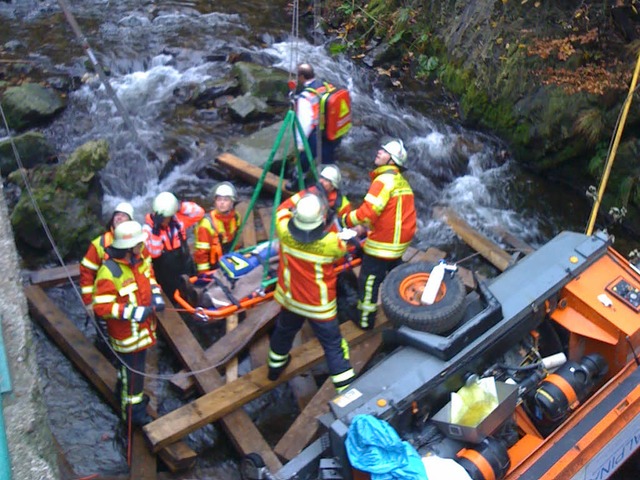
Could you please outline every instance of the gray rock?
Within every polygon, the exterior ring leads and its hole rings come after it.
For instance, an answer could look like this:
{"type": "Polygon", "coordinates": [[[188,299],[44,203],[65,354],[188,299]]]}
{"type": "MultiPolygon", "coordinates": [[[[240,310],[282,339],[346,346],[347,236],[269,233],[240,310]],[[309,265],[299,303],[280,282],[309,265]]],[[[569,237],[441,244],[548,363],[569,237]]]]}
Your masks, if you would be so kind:
{"type": "Polygon", "coordinates": [[[37,84],[25,84],[20,86],[8,88],[5,92],[2,98],[2,106],[5,112],[10,128],[20,131],[42,124],[48,121],[66,107],[66,100],[53,90],[37,84]]]}
{"type": "Polygon", "coordinates": [[[249,94],[245,94],[230,101],[228,105],[229,113],[234,120],[244,123],[261,119],[267,118],[270,114],[269,106],[262,100],[249,94]]]}
{"type": "Polygon", "coordinates": [[[232,73],[237,77],[240,82],[240,89],[243,94],[250,94],[260,98],[272,105],[287,105],[289,101],[288,96],[289,91],[287,83],[288,79],[288,74],[283,71],[246,62],[239,62],[233,65],[232,73]]]}
{"type": "MultiPolygon", "coordinates": [[[[37,165],[42,164],[46,162],[55,155],[55,151],[43,134],[36,132],[28,132],[13,138],[19,157],[24,168],[32,168],[37,165]]],[[[17,162],[10,139],[0,141],[0,175],[5,176],[18,168],[17,162]]]]}
{"type": "MultiPolygon", "coordinates": [[[[233,154],[252,164],[262,168],[265,165],[274,146],[274,142],[278,135],[283,125],[281,121],[262,129],[247,137],[242,138],[234,145],[230,149],[233,154]]],[[[274,166],[276,167],[284,158],[282,148],[279,148],[274,157],[274,166]]],[[[285,135],[283,139],[289,138],[289,148],[287,152],[287,157],[294,155],[294,147],[295,143],[291,137],[285,135]]]]}

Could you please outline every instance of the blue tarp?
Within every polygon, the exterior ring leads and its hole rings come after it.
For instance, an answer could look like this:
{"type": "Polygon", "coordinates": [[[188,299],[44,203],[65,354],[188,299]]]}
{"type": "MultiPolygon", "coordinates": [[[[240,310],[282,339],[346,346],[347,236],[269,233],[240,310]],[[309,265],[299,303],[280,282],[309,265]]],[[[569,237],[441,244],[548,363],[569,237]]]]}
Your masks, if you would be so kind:
{"type": "Polygon", "coordinates": [[[428,480],[421,458],[413,446],[406,441],[402,441],[395,430],[388,423],[370,415],[356,415],[349,428],[346,443],[347,452],[351,465],[357,469],[371,474],[371,480],[428,480]]]}

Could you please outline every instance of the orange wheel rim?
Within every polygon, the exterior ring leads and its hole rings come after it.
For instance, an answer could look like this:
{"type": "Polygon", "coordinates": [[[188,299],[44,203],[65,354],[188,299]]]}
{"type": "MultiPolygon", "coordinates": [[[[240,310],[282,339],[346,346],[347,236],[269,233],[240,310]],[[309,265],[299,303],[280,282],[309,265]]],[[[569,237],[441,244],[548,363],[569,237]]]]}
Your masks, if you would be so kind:
{"type": "MultiPolygon", "coordinates": [[[[421,297],[427,282],[430,275],[429,273],[417,273],[408,276],[401,281],[399,288],[399,293],[402,299],[413,305],[422,306],[421,297]]],[[[439,302],[446,295],[446,286],[444,281],[443,281],[436,296],[435,303],[439,302]]]]}

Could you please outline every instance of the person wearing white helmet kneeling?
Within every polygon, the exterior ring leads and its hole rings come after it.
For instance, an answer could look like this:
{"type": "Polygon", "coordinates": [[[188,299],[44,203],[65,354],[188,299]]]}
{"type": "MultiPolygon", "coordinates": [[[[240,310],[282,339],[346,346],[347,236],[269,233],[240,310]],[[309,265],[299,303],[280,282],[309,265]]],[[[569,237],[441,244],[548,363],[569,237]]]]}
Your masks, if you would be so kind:
{"type": "Polygon", "coordinates": [[[124,221],[115,228],[113,242],[107,249],[108,257],[97,271],[93,303],[93,309],[96,316],[106,321],[110,344],[121,362],[117,387],[120,398],[122,419],[134,425],[143,425],[152,420],[146,412],[147,398],[143,393],[146,350],[156,343],[156,312],[164,310],[165,306],[161,290],[155,279],[150,259],[142,255],[146,234],[139,223],[135,221],[124,221]]]}
{"type": "Polygon", "coordinates": [[[347,248],[336,232],[326,230],[326,205],[317,195],[308,194],[299,200],[295,208],[278,214],[276,228],[280,243],[278,278],[274,299],[283,306],[270,339],[270,348],[268,356],[268,379],[275,382],[290,362],[290,352],[293,340],[305,320],[309,320],[315,335],[322,346],[334,387],[339,392],[347,388],[356,376],[349,360],[348,345],[341,335],[337,318],[337,275],[332,264],[347,253],[347,248]]]}
{"type": "Polygon", "coordinates": [[[204,217],[205,212],[203,208],[194,202],[186,201],[181,202],[170,192],[162,192],[155,197],[153,204],[153,212],[147,214],[143,228],[147,234],[146,247],[153,261],[153,266],[158,280],[165,294],[172,299],[175,291],[178,287],[181,274],[196,275],[195,266],[187,242],[187,229],[194,225],[204,217]]]}
{"type": "Polygon", "coordinates": [[[351,320],[364,329],[370,329],[374,327],[379,287],[387,273],[394,267],[402,262],[402,257],[413,239],[416,229],[416,215],[413,192],[408,182],[402,175],[407,161],[407,153],[401,140],[397,139],[385,143],[377,152],[374,162],[376,167],[370,174],[372,182],[361,206],[342,217],[341,221],[344,227],[351,228],[361,224],[367,226],[371,229],[363,247],[363,257],[358,282],[359,300],[357,306],[350,314],[351,320]]]}

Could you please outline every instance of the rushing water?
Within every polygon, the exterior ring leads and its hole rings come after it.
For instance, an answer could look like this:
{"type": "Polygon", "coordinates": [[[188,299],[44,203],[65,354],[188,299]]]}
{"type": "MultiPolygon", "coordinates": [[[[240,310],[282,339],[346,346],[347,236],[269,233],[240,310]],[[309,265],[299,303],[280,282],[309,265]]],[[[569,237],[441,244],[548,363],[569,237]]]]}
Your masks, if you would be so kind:
{"type": "MultiPolygon", "coordinates": [[[[443,113],[456,108],[433,91],[389,89],[376,73],[345,57],[329,58],[324,48],[290,37],[291,21],[284,2],[186,1],[83,0],[70,5],[101,63],[109,68],[112,85],[129,112],[144,144],[158,155],[159,161],[149,161],[143,147],[135,141],[99,82],[89,82],[69,94],[69,107],[44,132],[60,152],[68,153],[89,139],[106,138],[110,145],[111,161],[103,173],[106,213],[120,200],[132,201],[140,221],[157,192],[168,189],[183,197],[207,200],[208,192],[219,179],[210,175],[212,160],[248,131],[216,109],[198,110],[183,104],[176,92],[207,80],[224,78],[232,68],[227,59],[230,54],[245,53],[289,72],[298,61],[310,61],[323,78],[352,90],[354,127],[337,154],[345,178],[345,189],[354,200],[362,198],[368,185],[368,173],[380,142],[391,136],[403,138],[410,157],[408,177],[416,193],[420,224],[415,243],[418,247],[439,246],[459,259],[469,253],[446,225],[432,217],[431,210],[437,204],[450,205],[471,224],[493,238],[495,227],[503,227],[536,247],[562,229],[583,229],[587,218],[587,203],[574,193],[519,170],[509,154],[509,147],[490,134],[468,130],[443,113]],[[188,152],[190,160],[159,181],[159,175],[172,150],[180,147],[188,152]]],[[[120,443],[116,440],[117,419],[42,332],[38,332],[38,352],[52,429],[77,475],[116,474],[127,470],[120,443]]],[[[0,3],[0,17],[6,26],[0,33],[0,42],[12,56],[32,62],[53,73],[80,76],[84,73],[82,52],[55,1],[15,1],[11,4],[0,3]]],[[[205,451],[198,470],[190,478],[237,478],[233,454],[216,431],[209,427],[188,439],[198,451],[205,451]]],[[[93,327],[84,325],[83,310],[71,287],[52,289],[53,299],[90,335],[93,327]]],[[[180,402],[162,381],[158,384],[162,412],[175,408],[180,402]]],[[[292,414],[265,408],[269,401],[263,399],[252,411],[266,410],[273,417],[292,414]]],[[[160,371],[168,374],[178,368],[176,361],[162,359],[160,371]]],[[[265,436],[273,423],[263,411],[265,436]]],[[[240,184],[240,190],[246,198],[252,187],[240,184]]],[[[288,396],[282,388],[273,395],[288,396]]]]}

